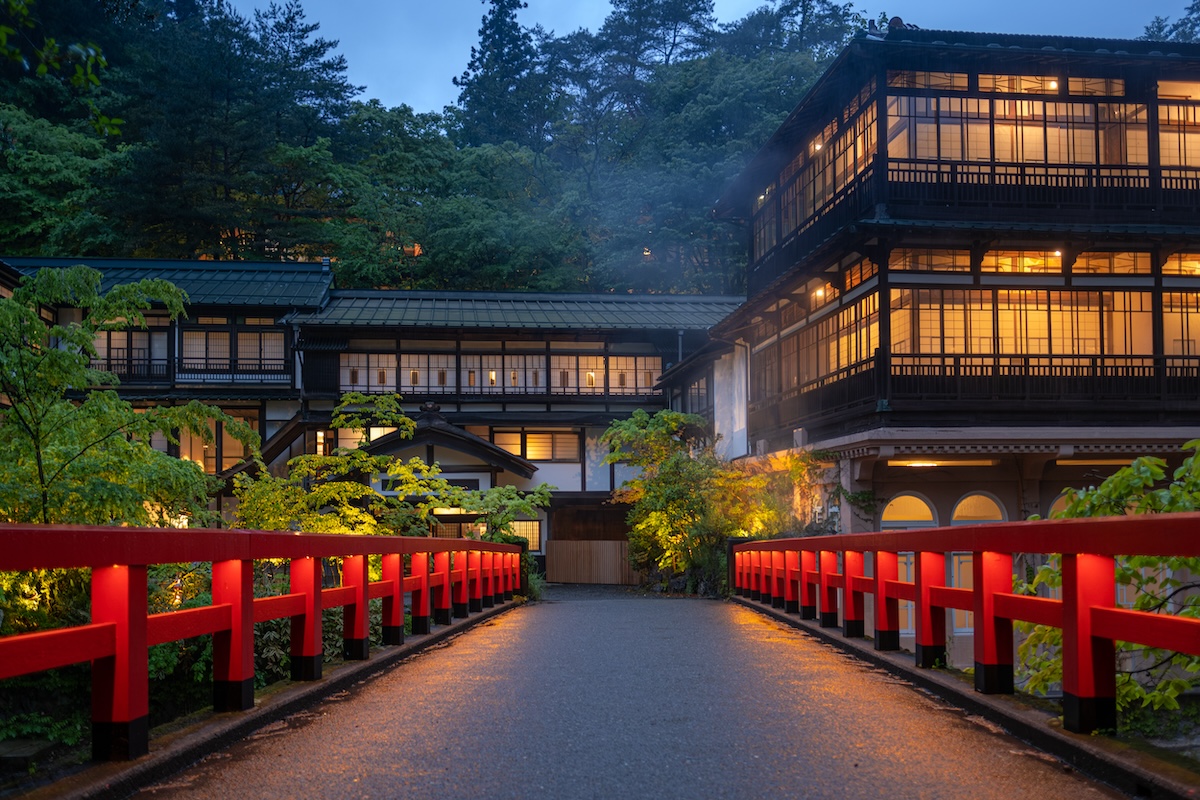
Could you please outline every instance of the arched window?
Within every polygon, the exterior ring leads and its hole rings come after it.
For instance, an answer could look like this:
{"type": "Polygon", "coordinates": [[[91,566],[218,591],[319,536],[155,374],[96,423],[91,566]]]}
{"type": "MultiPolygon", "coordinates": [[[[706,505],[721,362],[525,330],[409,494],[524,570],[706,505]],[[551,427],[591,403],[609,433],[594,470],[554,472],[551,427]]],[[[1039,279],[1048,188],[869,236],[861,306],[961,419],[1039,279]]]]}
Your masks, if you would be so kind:
{"type": "MultiPolygon", "coordinates": [[[[917,495],[909,494],[902,494],[893,498],[885,507],[882,515],[881,530],[889,531],[936,527],[936,521],[933,509],[927,501],[917,495]]],[[[904,600],[899,602],[899,617],[900,631],[902,635],[913,635],[915,631],[912,612],[912,602],[904,600]]],[[[913,581],[913,552],[899,552],[898,557],[898,579],[904,581],[913,581]]]]}
{"type": "Polygon", "coordinates": [[[933,510],[929,503],[923,499],[913,494],[903,494],[895,497],[887,504],[883,511],[881,529],[886,531],[930,527],[937,526],[933,510]]]}
{"type": "Polygon", "coordinates": [[[1002,522],[1006,520],[1006,515],[998,502],[988,495],[978,493],[968,495],[962,498],[955,507],[952,518],[952,525],[973,524],[997,522],[1002,522]]]}
{"type": "MultiPolygon", "coordinates": [[[[965,495],[956,505],[952,517],[951,525],[986,524],[1006,521],[1006,516],[1002,507],[992,496],[980,493],[965,495]]],[[[973,588],[972,552],[951,552],[948,567],[948,585],[963,588],[973,588]]],[[[953,616],[953,628],[955,633],[973,633],[973,613],[965,610],[955,610],[953,616]]]]}

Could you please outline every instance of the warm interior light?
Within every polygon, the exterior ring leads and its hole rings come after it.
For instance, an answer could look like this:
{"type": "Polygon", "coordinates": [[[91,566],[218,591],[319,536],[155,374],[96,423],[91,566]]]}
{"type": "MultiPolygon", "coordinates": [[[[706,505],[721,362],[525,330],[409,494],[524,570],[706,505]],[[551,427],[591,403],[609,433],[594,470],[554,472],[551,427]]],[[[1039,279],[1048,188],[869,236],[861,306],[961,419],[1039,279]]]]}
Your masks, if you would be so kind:
{"type": "Polygon", "coordinates": [[[438,507],[431,510],[434,515],[460,515],[468,513],[464,509],[457,507],[438,507]]]}
{"type": "Polygon", "coordinates": [[[643,256],[646,257],[650,257],[652,254],[651,248],[647,247],[643,247],[643,256]]]}
{"type": "Polygon", "coordinates": [[[814,142],[813,147],[814,151],[819,151],[823,148],[821,147],[823,146],[821,142],[814,142]]]}
{"type": "Polygon", "coordinates": [[[1055,80],[1050,80],[1049,83],[1049,88],[1052,90],[1056,90],[1058,87],[1058,82],[1055,80]]]}
{"type": "Polygon", "coordinates": [[[889,459],[886,466],[895,467],[927,468],[940,467],[985,467],[996,466],[999,462],[995,459],[954,459],[950,460],[925,458],[927,459],[889,459]]]}
{"type": "Polygon", "coordinates": [[[1057,257],[1061,257],[1062,253],[1060,250],[1055,250],[1054,252],[1053,250],[1053,255],[1057,257]]]}
{"type": "Polygon", "coordinates": [[[1114,458],[1110,459],[1100,458],[1068,458],[1066,459],[1055,459],[1055,465],[1060,466],[1126,466],[1130,464],[1131,459],[1124,459],[1114,458]]]}
{"type": "Polygon", "coordinates": [[[820,298],[824,297],[824,290],[822,289],[818,289],[813,292],[815,298],[820,298]]]}

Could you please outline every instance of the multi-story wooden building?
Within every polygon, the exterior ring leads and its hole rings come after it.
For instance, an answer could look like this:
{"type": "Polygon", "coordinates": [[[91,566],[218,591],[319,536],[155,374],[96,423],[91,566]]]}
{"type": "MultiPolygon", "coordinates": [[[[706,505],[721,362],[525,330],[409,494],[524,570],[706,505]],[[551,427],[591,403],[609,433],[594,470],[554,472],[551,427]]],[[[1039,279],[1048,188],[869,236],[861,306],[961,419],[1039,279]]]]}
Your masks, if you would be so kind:
{"type": "MultiPolygon", "coordinates": [[[[861,531],[1013,519],[1051,512],[1066,487],[1092,484],[1137,454],[1179,459],[1180,445],[1200,435],[1200,52],[1196,45],[918,30],[899,24],[860,35],[840,54],[720,200],[714,214],[745,226],[749,241],[749,299],[713,330],[714,345],[663,376],[675,407],[710,415],[731,456],[768,454],[803,446],[830,453],[830,478],[848,491],[873,493],[873,510],[832,503],[842,531],[861,531]]],[[[969,552],[951,559],[949,581],[969,581],[969,552]]]]}
{"type": "MultiPolygon", "coordinates": [[[[414,438],[400,441],[387,430],[372,431],[372,449],[436,461],[451,481],[470,488],[555,486],[552,505],[540,518],[517,523],[554,580],[610,582],[632,581],[624,556],[625,510],[610,503],[611,490],[627,477],[618,465],[607,465],[599,437],[610,423],[640,408],[653,412],[666,404],[658,381],[663,369],[705,344],[707,329],[736,309],[744,298],[506,293],[442,293],[335,290],[328,264],[86,259],[6,258],[0,261],[0,278],[45,269],[84,263],[103,273],[103,288],[150,277],[168,279],[188,294],[187,317],[176,321],[151,312],[146,330],[103,333],[97,344],[97,366],[119,376],[121,394],[136,404],[182,403],[197,398],[249,423],[262,437],[264,459],[272,470],[282,470],[291,456],[356,444],[330,428],[331,412],[343,392],[399,393],[417,426],[414,438]]],[[[213,444],[185,436],[174,453],[200,463],[209,474],[229,473],[243,464],[244,449],[218,427],[213,444]]],[[[436,530],[441,535],[459,535],[465,521],[446,516],[436,530]]],[[[61,308],[64,319],[77,312],[61,308]]]]}

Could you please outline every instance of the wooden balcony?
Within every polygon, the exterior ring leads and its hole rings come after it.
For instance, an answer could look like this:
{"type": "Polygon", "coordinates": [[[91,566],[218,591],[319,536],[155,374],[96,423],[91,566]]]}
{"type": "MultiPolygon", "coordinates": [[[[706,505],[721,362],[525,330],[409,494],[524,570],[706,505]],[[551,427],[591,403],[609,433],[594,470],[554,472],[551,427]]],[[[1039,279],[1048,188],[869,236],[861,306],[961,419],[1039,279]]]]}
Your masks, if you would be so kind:
{"type": "Polygon", "coordinates": [[[748,410],[751,439],[773,439],[802,427],[811,430],[858,427],[854,421],[884,413],[918,424],[943,418],[946,413],[969,416],[978,422],[1025,417],[1032,422],[1111,418],[1134,424],[1192,414],[1200,389],[1200,356],[1166,356],[932,355],[885,354],[881,351],[874,360],[861,362],[787,392],[752,401],[748,410]]]}

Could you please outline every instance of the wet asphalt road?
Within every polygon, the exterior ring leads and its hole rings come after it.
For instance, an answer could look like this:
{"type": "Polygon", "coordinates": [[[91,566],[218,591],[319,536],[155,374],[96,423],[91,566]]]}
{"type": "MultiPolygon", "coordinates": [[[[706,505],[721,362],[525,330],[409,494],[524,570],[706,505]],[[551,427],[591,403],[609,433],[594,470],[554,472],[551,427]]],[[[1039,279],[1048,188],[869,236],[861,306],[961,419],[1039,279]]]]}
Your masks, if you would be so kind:
{"type": "Polygon", "coordinates": [[[656,598],[592,588],[553,587],[549,600],[501,616],[343,696],[256,735],[137,797],[142,798],[538,798],[928,798],[1094,798],[1123,796],[1074,773],[978,718],[972,718],[888,675],[737,605],[709,600],[656,598]]]}

